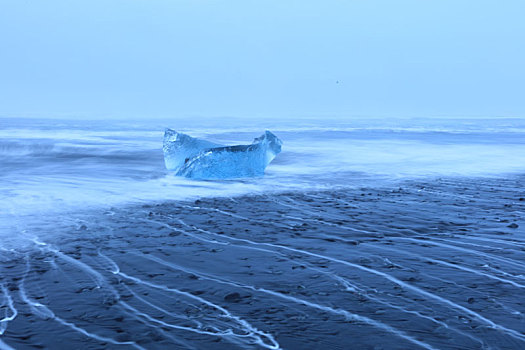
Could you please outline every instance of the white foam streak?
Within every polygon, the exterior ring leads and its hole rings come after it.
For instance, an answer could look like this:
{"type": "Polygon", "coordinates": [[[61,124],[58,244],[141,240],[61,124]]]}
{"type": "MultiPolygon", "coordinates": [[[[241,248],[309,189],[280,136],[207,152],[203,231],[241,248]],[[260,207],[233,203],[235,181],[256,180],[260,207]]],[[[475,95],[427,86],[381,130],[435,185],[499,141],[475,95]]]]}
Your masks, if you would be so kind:
{"type": "MultiPolygon", "coordinates": [[[[168,292],[175,293],[200,302],[219,311],[221,311],[224,317],[234,320],[256,338],[256,343],[263,347],[270,349],[280,349],[279,345],[271,335],[258,330],[239,317],[233,315],[224,308],[205,299],[187,292],[165,286],[155,284],[126,274],[120,271],[118,275],[135,282],[136,283],[142,284],[152,288],[159,289],[168,292]],[[263,339],[269,340],[270,344],[267,344],[263,339]]],[[[229,332],[217,333],[209,332],[192,328],[166,324],[164,325],[173,328],[182,329],[202,334],[217,336],[232,336],[235,334],[229,330],[229,332]]],[[[156,320],[160,323],[164,321],[156,320]]],[[[147,318],[151,321],[155,320],[147,318]]]]}
{"type": "Polygon", "coordinates": [[[367,317],[352,313],[342,309],[337,309],[311,302],[271,290],[241,283],[221,278],[191,269],[186,268],[163,260],[154,256],[150,256],[146,258],[168,267],[190,273],[194,274],[199,277],[219,283],[241,288],[248,289],[257,292],[261,292],[267,294],[296,303],[300,304],[326,312],[343,316],[348,320],[361,322],[383,330],[409,341],[426,349],[434,349],[433,347],[412,337],[401,331],[381,322],[371,319],[367,317]]]}
{"type": "Polygon", "coordinates": [[[510,329],[501,325],[497,324],[489,319],[474,311],[445,298],[400,280],[397,278],[387,273],[361,265],[332,257],[303,250],[271,243],[255,242],[245,239],[236,239],[234,240],[242,241],[249,244],[272,247],[327,260],[354,268],[382,277],[403,288],[412,292],[420,295],[446,306],[463,312],[490,327],[498,330],[514,338],[525,341],[525,336],[516,330],[510,329]]]}
{"type": "Polygon", "coordinates": [[[11,312],[11,315],[6,315],[4,318],[0,319],[0,336],[4,333],[7,328],[7,324],[11,321],[12,321],[17,317],[18,313],[18,312],[14,305],[13,300],[10,294],[8,289],[2,284],[0,287],[2,290],[7,306],[11,312]]]}
{"type": "Polygon", "coordinates": [[[116,345],[130,345],[138,349],[145,350],[144,348],[132,341],[121,342],[114,339],[98,335],[78,326],[71,322],[65,320],[56,315],[54,312],[45,305],[30,299],[27,295],[24,284],[25,279],[29,270],[29,262],[27,262],[27,267],[25,275],[19,283],[19,294],[22,301],[28,305],[34,314],[44,319],[51,319],[59,323],[64,326],[69,328],[90,338],[103,342],[107,342],[116,345]]]}
{"type": "MultiPolygon", "coordinates": [[[[237,247],[247,249],[252,249],[278,255],[288,260],[296,262],[299,261],[309,269],[327,276],[339,282],[343,287],[344,285],[346,291],[359,294],[360,296],[387,306],[393,308],[430,320],[457,333],[465,336],[477,342],[482,343],[478,338],[449,326],[445,323],[434,318],[413,310],[408,310],[404,308],[387,302],[378,298],[373,297],[363,292],[362,288],[342,277],[338,275],[325,270],[320,269],[313,266],[308,262],[304,260],[293,259],[289,259],[286,255],[272,249],[267,249],[241,245],[234,245],[237,247]]],[[[242,241],[244,240],[225,235],[221,235],[192,226],[179,219],[178,221],[185,226],[206,234],[217,236],[228,240],[237,241],[242,241]]],[[[194,238],[196,236],[184,230],[178,230],[167,224],[151,220],[147,221],[175,230],[194,238]]],[[[211,243],[224,244],[221,242],[201,239],[211,243]]],[[[145,257],[142,253],[140,256],[145,257]]]]}
{"type": "MultiPolygon", "coordinates": [[[[436,241],[435,240],[448,243],[464,245],[476,247],[485,249],[494,250],[498,250],[502,251],[509,250],[509,248],[505,248],[494,246],[495,245],[490,246],[481,244],[466,242],[464,242],[460,240],[453,240],[441,238],[432,237],[432,240],[436,241]]],[[[520,253],[525,254],[525,251],[523,251],[518,249],[514,249],[516,253],[520,253]]]]}
{"type": "Polygon", "coordinates": [[[525,288],[525,285],[520,284],[510,280],[506,279],[465,266],[456,263],[452,263],[444,261],[439,259],[435,259],[417,254],[405,250],[386,247],[374,244],[361,243],[361,245],[366,245],[374,249],[384,250],[398,253],[402,255],[406,255],[415,257],[418,259],[449,267],[455,269],[467,272],[491,279],[511,285],[518,288],[525,288]]]}
{"type": "Polygon", "coordinates": [[[189,322],[195,323],[198,328],[202,328],[202,324],[198,321],[194,319],[192,319],[182,314],[176,314],[157,305],[150,302],[135,292],[128,286],[126,285],[126,289],[138,300],[152,308],[165,314],[171,317],[176,318],[182,319],[189,322]]]}
{"type": "Polygon", "coordinates": [[[488,242],[493,243],[497,243],[509,246],[513,248],[520,247],[525,248],[525,241],[519,240],[515,238],[511,239],[500,239],[491,237],[491,238],[484,237],[478,236],[466,235],[461,237],[463,238],[461,239],[474,240],[488,242]]]}
{"type": "Polygon", "coordinates": [[[441,243],[429,240],[424,240],[405,237],[389,237],[389,239],[394,240],[399,240],[408,241],[422,245],[428,244],[445,248],[462,252],[480,256],[490,259],[505,263],[523,270],[525,270],[525,264],[519,262],[514,260],[497,256],[479,251],[460,247],[453,245],[441,243]]]}

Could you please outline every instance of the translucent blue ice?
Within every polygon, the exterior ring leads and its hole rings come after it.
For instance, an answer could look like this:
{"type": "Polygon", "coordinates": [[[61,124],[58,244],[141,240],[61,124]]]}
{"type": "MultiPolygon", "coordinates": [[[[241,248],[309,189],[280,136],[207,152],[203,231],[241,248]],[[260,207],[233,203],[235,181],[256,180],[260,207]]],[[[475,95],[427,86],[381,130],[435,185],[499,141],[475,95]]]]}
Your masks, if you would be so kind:
{"type": "Polygon", "coordinates": [[[254,139],[252,144],[244,145],[225,146],[194,138],[182,133],[177,132],[171,129],[166,129],[164,137],[163,149],[166,168],[173,171],[179,176],[197,179],[222,179],[252,177],[263,176],[265,169],[281,150],[282,141],[269,131],[254,139]]]}

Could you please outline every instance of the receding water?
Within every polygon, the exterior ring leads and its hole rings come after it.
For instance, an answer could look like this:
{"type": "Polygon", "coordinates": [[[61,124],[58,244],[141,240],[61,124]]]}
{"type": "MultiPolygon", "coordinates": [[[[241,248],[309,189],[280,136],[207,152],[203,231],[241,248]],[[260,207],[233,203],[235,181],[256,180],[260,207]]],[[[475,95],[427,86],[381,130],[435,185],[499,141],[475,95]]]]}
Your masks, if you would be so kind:
{"type": "Polygon", "coordinates": [[[525,190],[525,119],[364,119],[347,120],[199,120],[198,126],[189,119],[146,122],[85,122],[18,119],[0,119],[0,203],[0,349],[32,347],[115,348],[261,349],[374,348],[476,349],[521,348],[525,343],[525,309],[521,300],[525,263],[525,190]],[[223,144],[248,143],[268,128],[283,140],[283,149],[261,178],[220,181],[197,181],[175,177],[164,169],[161,146],[164,126],[223,144]]]}
{"type": "Polygon", "coordinates": [[[20,119],[0,119],[0,159],[2,166],[0,177],[0,200],[7,205],[2,211],[11,215],[28,214],[51,210],[65,210],[95,206],[119,205],[123,203],[195,198],[202,196],[227,196],[250,193],[264,193],[294,189],[327,189],[340,186],[363,185],[363,181],[391,180],[427,176],[472,176],[503,175],[525,171],[525,119],[405,119],[399,120],[354,118],[347,121],[335,120],[276,120],[200,119],[197,124],[188,119],[147,122],[91,122],[20,119]],[[193,181],[175,177],[164,169],[161,147],[164,127],[170,127],[196,136],[226,144],[248,143],[268,128],[284,141],[283,151],[268,168],[265,178],[225,181],[193,181]]]}

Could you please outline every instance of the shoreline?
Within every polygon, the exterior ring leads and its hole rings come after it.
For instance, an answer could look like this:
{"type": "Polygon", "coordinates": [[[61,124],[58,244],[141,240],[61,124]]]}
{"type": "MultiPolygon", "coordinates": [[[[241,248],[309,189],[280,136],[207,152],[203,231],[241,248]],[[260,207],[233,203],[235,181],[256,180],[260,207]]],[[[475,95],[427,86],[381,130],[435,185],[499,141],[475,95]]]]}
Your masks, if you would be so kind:
{"type": "Polygon", "coordinates": [[[1,309],[0,340],[13,348],[42,347],[58,348],[65,341],[73,347],[144,348],[152,349],[166,347],[221,349],[267,348],[344,349],[348,347],[394,349],[420,348],[477,349],[482,347],[515,348],[525,345],[525,303],[520,301],[521,289],[525,288],[522,272],[525,267],[524,176],[503,179],[448,178],[435,181],[408,181],[400,187],[365,188],[340,191],[287,192],[276,195],[259,195],[122,207],[74,226],[58,228],[60,240],[52,242],[35,241],[34,248],[14,259],[0,261],[1,309]]]}

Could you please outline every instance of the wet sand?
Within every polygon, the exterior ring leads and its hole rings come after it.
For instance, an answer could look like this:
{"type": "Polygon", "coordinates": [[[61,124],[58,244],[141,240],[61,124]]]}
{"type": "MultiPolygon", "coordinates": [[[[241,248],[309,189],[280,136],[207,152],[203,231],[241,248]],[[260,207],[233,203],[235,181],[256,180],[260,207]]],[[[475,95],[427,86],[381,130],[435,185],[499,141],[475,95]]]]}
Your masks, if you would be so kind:
{"type": "Polygon", "coordinates": [[[516,349],[525,348],[525,176],[502,179],[445,178],[436,180],[404,182],[399,186],[209,199],[116,208],[100,213],[90,213],[71,223],[57,222],[53,236],[35,230],[29,249],[0,251],[0,348],[98,349],[102,348],[261,349],[516,349]]]}

